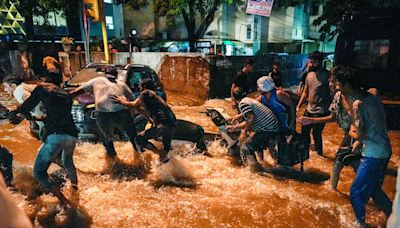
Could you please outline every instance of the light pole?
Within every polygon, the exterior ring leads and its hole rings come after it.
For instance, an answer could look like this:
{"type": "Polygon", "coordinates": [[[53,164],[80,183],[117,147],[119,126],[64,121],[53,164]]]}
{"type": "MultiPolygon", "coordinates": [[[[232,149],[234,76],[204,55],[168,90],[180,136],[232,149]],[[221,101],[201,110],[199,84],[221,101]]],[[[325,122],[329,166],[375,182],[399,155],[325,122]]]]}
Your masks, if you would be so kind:
{"type": "Polygon", "coordinates": [[[130,63],[134,62],[132,60],[132,40],[137,34],[137,30],[133,28],[133,29],[130,30],[129,39],[129,53],[130,63]]]}

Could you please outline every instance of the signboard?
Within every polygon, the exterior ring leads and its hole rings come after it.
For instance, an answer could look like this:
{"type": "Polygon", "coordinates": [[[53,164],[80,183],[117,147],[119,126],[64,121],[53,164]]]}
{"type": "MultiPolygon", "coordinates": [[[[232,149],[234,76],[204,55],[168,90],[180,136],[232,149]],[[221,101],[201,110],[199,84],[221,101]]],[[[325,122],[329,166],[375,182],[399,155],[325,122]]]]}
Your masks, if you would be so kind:
{"type": "Polygon", "coordinates": [[[259,15],[263,16],[268,17],[270,16],[273,4],[273,0],[248,0],[247,8],[246,9],[246,13],[251,14],[259,15]]]}

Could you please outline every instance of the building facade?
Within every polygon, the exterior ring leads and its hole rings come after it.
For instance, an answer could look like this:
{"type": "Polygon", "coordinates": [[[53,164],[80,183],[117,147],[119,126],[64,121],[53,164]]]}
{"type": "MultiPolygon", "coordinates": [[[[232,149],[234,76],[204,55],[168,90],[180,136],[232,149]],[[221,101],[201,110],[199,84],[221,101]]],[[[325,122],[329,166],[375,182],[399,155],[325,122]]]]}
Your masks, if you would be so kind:
{"type": "MultiPolygon", "coordinates": [[[[265,53],[309,53],[316,50],[324,52],[334,52],[335,40],[329,41],[326,39],[321,39],[321,35],[318,31],[318,27],[311,24],[322,12],[323,6],[320,4],[315,4],[310,0],[301,5],[294,7],[279,7],[279,1],[276,0],[277,3],[272,7],[271,17],[266,17],[255,15],[245,13],[245,6],[238,6],[234,4],[224,3],[215,14],[214,20],[209,27],[201,42],[208,40],[211,44],[213,51],[220,50],[226,55],[253,55],[265,53]]],[[[133,11],[128,7],[124,7],[124,12],[125,18],[124,22],[126,27],[125,34],[129,32],[130,28],[136,28],[139,32],[139,38],[146,39],[183,40],[187,37],[187,33],[183,19],[178,17],[176,21],[176,25],[172,27],[166,25],[165,19],[155,17],[151,5],[146,9],[138,11],[133,11]]],[[[209,48],[200,48],[202,52],[209,52],[209,48]]]]}

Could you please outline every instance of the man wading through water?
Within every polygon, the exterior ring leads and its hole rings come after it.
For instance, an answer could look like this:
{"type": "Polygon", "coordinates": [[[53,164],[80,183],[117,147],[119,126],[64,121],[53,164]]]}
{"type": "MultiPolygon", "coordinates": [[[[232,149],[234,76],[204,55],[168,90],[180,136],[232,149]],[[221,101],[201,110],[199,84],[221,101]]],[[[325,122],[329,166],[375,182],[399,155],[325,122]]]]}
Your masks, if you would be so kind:
{"type": "Polygon", "coordinates": [[[249,73],[252,72],[255,65],[255,60],[253,59],[247,59],[246,62],[241,71],[238,72],[231,86],[231,96],[235,90],[239,88],[247,94],[249,92],[250,86],[249,77],[249,73]]]}
{"type": "MultiPolygon", "coordinates": [[[[305,83],[305,87],[300,99],[296,108],[296,112],[298,113],[302,104],[307,100],[308,102],[306,110],[304,114],[305,117],[324,117],[330,115],[329,108],[331,101],[329,86],[329,74],[327,70],[323,69],[322,64],[323,57],[322,53],[317,51],[310,54],[309,61],[311,65],[310,70],[306,77],[305,83]]],[[[302,125],[301,132],[306,142],[306,146],[309,147],[311,139],[310,138],[310,134],[312,130],[312,132],[315,145],[315,149],[319,155],[323,156],[323,149],[322,132],[325,126],[325,123],[315,123],[307,125],[302,125]]]]}
{"type": "Polygon", "coordinates": [[[146,119],[153,125],[150,129],[142,131],[136,138],[137,146],[142,147],[137,149],[142,150],[142,148],[147,148],[156,152],[160,155],[160,162],[168,162],[168,153],[171,148],[171,142],[173,135],[173,130],[176,125],[176,118],[174,114],[170,108],[163,99],[159,96],[153,91],[145,88],[145,82],[140,84],[140,88],[141,92],[139,96],[136,100],[132,101],[128,101],[125,97],[121,96],[114,96],[115,101],[125,106],[134,108],[147,118],[146,119]],[[163,145],[163,150],[159,151],[153,144],[148,141],[150,139],[156,139],[160,138],[161,137],[163,145]]]}
{"type": "Polygon", "coordinates": [[[101,135],[101,139],[106,150],[107,156],[110,158],[115,158],[116,153],[112,137],[117,129],[123,132],[126,132],[132,145],[136,149],[134,140],[137,134],[133,119],[130,110],[124,106],[116,102],[112,98],[112,96],[120,96],[122,95],[130,99],[132,98],[132,92],[126,84],[118,80],[117,79],[118,72],[116,68],[112,66],[107,66],[105,69],[105,77],[96,77],[79,87],[70,92],[71,94],[84,90],[93,94],[95,99],[95,107],[97,114],[96,122],[101,135]]]}
{"type": "MultiPolygon", "coordinates": [[[[375,96],[362,89],[360,85],[360,77],[355,70],[347,69],[344,74],[337,74],[337,83],[340,84],[342,94],[353,97],[355,100],[353,104],[356,132],[352,134],[363,144],[360,164],[350,190],[350,198],[358,223],[363,227],[367,227],[365,220],[366,209],[365,207],[370,197],[373,197],[374,201],[378,208],[384,211],[388,217],[392,209],[392,203],[386,194],[382,191],[382,186],[384,179],[386,169],[391,156],[392,151],[390,141],[387,132],[385,117],[384,108],[379,96],[375,96]]],[[[357,146],[353,145],[353,151],[357,146]]]]}
{"type": "Polygon", "coordinates": [[[72,100],[68,93],[63,89],[58,86],[62,83],[62,77],[60,73],[48,73],[45,82],[38,85],[32,92],[30,97],[18,108],[10,113],[8,118],[12,124],[19,124],[23,119],[22,113],[28,119],[32,118],[30,115],[31,110],[42,101],[46,114],[42,119],[45,124],[43,128],[44,133],[42,135],[43,144],[41,146],[36,157],[34,167],[34,176],[44,188],[52,193],[64,204],[70,204],[69,200],[62,194],[60,190],[50,182],[47,170],[52,162],[61,154],[62,163],[67,172],[67,176],[71,181],[73,189],[77,190],[77,176],[75,167],[73,161],[73,153],[76,143],[78,133],[71,115],[72,100]]]}
{"type": "Polygon", "coordinates": [[[240,154],[243,161],[251,167],[254,171],[258,171],[261,167],[254,153],[256,151],[263,151],[263,149],[267,148],[270,137],[277,135],[279,131],[279,122],[272,110],[262,104],[254,99],[247,97],[245,92],[238,88],[232,92],[233,101],[239,108],[240,113],[231,119],[231,123],[242,117],[244,118],[244,121],[234,125],[228,125],[226,129],[230,131],[237,129],[242,129],[239,140],[241,145],[240,154]]]}

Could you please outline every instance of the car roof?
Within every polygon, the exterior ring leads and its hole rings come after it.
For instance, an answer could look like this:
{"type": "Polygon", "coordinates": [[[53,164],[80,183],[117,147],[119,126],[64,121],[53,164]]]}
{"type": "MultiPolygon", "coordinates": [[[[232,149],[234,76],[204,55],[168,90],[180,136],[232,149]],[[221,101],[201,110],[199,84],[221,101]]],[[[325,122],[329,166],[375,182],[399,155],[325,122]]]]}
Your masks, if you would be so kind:
{"type": "Polygon", "coordinates": [[[152,69],[148,66],[143,64],[129,64],[125,65],[124,69],[126,70],[130,68],[134,68],[132,67],[137,68],[148,68],[152,69]]]}
{"type": "Polygon", "coordinates": [[[92,63],[88,64],[85,68],[93,68],[100,69],[104,70],[107,66],[111,66],[115,67],[120,70],[122,70],[124,67],[124,65],[118,64],[114,64],[98,63],[92,63]]]}

